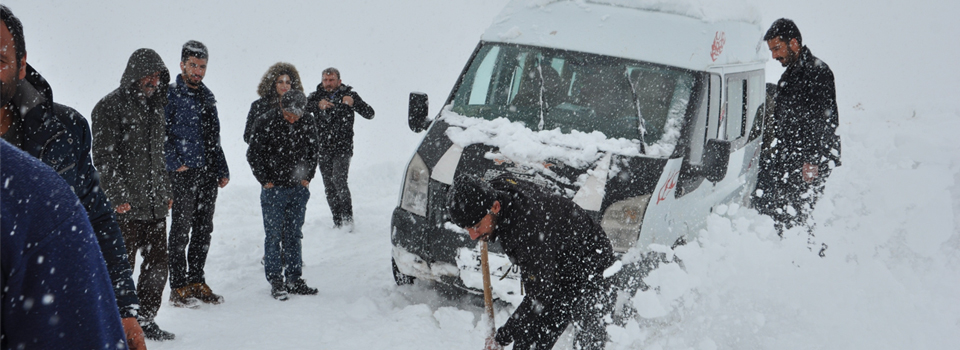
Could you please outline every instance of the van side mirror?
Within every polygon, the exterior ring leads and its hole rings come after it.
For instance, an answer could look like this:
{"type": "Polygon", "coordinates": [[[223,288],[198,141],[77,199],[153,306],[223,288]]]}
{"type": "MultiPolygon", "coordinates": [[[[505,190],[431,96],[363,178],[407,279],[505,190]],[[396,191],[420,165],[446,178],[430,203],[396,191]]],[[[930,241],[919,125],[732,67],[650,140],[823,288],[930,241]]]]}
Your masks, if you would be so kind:
{"type": "Polygon", "coordinates": [[[408,121],[409,128],[416,133],[426,130],[430,124],[427,120],[429,106],[427,93],[411,92],[409,96],[408,121]]]}
{"type": "Polygon", "coordinates": [[[711,139],[706,142],[703,161],[703,174],[707,180],[715,183],[721,180],[725,177],[730,157],[731,142],[726,140],[711,139]]]}

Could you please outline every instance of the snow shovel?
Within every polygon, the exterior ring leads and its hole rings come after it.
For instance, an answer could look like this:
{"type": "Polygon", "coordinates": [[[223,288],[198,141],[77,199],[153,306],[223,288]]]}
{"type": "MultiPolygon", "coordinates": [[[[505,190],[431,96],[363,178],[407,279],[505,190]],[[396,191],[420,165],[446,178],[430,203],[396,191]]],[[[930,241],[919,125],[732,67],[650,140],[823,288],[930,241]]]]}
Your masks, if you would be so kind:
{"type": "Polygon", "coordinates": [[[483,277],[483,286],[485,307],[485,311],[488,319],[489,331],[485,341],[484,350],[502,350],[502,346],[495,340],[496,330],[494,315],[494,311],[491,286],[490,273],[488,259],[488,244],[486,240],[482,240],[481,255],[481,269],[483,277]]]}

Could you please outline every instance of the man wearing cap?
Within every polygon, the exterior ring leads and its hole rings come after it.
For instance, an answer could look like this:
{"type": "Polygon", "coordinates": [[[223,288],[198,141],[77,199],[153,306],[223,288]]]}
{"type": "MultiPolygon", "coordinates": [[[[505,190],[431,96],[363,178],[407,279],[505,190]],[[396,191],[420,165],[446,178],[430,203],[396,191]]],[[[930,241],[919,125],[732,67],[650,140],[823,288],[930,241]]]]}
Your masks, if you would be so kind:
{"type": "Polygon", "coordinates": [[[833,168],[840,165],[840,138],[836,132],[839,124],[834,75],[827,64],[813,55],[808,47],[803,45],[800,31],[792,20],[781,18],[773,23],[764,37],[774,59],[779,61],[786,69],[779,80],[775,99],[774,122],[766,126],[764,132],[772,134],[772,146],[761,155],[757,191],[754,196],[754,205],[761,213],[771,216],[775,221],[778,234],[794,226],[807,225],[812,240],[812,226],[807,223],[810,214],[823,191],[825,182],[833,168]]]}
{"type": "Polygon", "coordinates": [[[138,251],[142,252],[143,259],[137,284],[137,291],[141,302],[138,320],[147,338],[160,341],[174,339],[174,334],[160,329],[154,319],[161,305],[163,290],[167,284],[168,268],[166,218],[172,199],[163,151],[165,136],[164,108],[167,102],[166,89],[171,76],[159,54],[154,49],[137,49],[130,57],[121,79],[121,84],[97,103],[92,112],[93,156],[101,175],[101,187],[114,207],[123,236],[131,267],[135,266],[138,251]]]}
{"type": "Polygon", "coordinates": [[[168,90],[168,103],[165,109],[167,132],[165,147],[166,167],[172,182],[174,201],[172,209],[172,221],[169,237],[169,261],[171,296],[170,300],[173,305],[179,307],[195,307],[201,302],[219,305],[224,297],[214,293],[206,283],[204,269],[213,230],[213,218],[218,190],[229,183],[229,172],[220,141],[220,127],[215,97],[202,81],[207,70],[208,52],[206,46],[198,41],[191,40],[184,44],[181,51],[181,72],[168,90]]]}
{"type": "Polygon", "coordinates": [[[247,159],[256,178],[262,186],[260,198],[265,232],[264,255],[264,267],[266,278],[271,286],[271,295],[278,300],[287,300],[287,294],[312,295],[319,293],[317,289],[309,287],[302,278],[302,228],[305,217],[306,206],[310,196],[309,185],[314,176],[318,161],[319,142],[315,119],[312,114],[304,112],[307,97],[299,90],[290,90],[281,97],[282,108],[270,108],[255,124],[247,154],[247,159]]]}
{"type": "Polygon", "coordinates": [[[492,241],[499,239],[505,253],[521,270],[521,278],[526,295],[514,313],[497,332],[496,339],[503,347],[515,341],[514,349],[550,349],[570,322],[574,322],[578,329],[576,340],[581,349],[602,349],[605,344],[606,333],[603,316],[611,312],[613,297],[610,276],[616,273],[621,265],[614,255],[612,245],[600,226],[579,206],[567,198],[548,193],[535,185],[503,175],[488,182],[469,175],[461,175],[456,179],[448,196],[448,213],[453,223],[466,229],[471,238],[492,241]]]}

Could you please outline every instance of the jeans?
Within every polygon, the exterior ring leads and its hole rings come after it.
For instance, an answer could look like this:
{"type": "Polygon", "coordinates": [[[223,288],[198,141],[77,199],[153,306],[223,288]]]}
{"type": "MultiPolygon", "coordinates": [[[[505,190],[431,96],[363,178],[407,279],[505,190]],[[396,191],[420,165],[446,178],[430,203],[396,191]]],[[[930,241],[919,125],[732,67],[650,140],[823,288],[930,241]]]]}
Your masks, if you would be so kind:
{"type": "Polygon", "coordinates": [[[136,260],[138,249],[144,258],[136,285],[140,303],[140,309],[139,316],[146,320],[153,320],[161,304],[163,290],[167,282],[168,274],[168,266],[166,224],[166,219],[150,220],[127,220],[120,218],[118,222],[124,238],[131,268],[136,267],[136,260]]]}
{"type": "Polygon", "coordinates": [[[332,213],[334,224],[338,227],[353,221],[352,203],[350,191],[348,185],[348,174],[350,163],[352,156],[348,155],[325,155],[320,158],[319,167],[323,182],[328,203],[332,213]]]}
{"type": "Polygon", "coordinates": [[[169,253],[170,287],[174,289],[197,283],[205,283],[204,270],[205,263],[209,249],[213,227],[213,218],[218,189],[218,181],[216,173],[207,171],[202,169],[190,169],[180,172],[170,172],[173,192],[172,222],[169,237],[169,253]]]}
{"type": "Polygon", "coordinates": [[[292,283],[300,279],[302,272],[302,228],[305,218],[306,205],[310,196],[309,188],[301,186],[293,187],[274,187],[269,189],[263,188],[261,192],[261,204],[265,234],[264,249],[264,263],[266,279],[272,284],[282,284],[286,275],[286,283],[292,283]]]}

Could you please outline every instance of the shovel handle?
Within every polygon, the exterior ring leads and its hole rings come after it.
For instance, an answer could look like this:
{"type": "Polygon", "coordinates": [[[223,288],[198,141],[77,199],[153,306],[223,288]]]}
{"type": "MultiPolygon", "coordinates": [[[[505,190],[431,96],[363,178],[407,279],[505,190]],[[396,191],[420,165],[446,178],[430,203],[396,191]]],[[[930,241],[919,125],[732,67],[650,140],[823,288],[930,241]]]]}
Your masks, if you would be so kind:
{"type": "Polygon", "coordinates": [[[490,273],[488,258],[488,243],[484,239],[481,243],[481,270],[483,278],[483,285],[485,309],[489,327],[489,332],[486,339],[484,350],[500,350],[503,348],[495,341],[496,329],[494,314],[493,299],[492,295],[490,273]]]}

